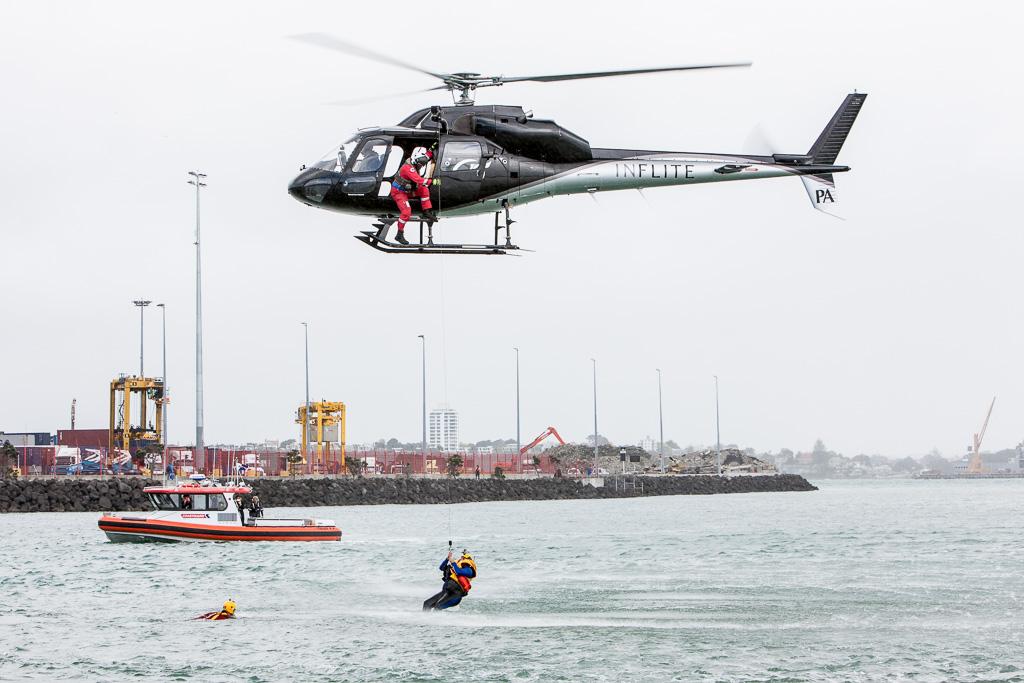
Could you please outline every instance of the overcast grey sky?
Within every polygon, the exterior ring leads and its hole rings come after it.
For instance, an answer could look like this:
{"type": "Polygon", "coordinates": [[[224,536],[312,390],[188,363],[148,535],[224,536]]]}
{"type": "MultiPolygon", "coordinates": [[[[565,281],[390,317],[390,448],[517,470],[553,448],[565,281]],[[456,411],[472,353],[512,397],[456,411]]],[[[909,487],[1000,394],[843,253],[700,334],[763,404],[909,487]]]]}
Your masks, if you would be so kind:
{"type": "MultiPolygon", "coordinates": [[[[210,175],[204,201],[206,424],[208,442],[288,438],[304,391],[301,320],[309,321],[313,396],[348,402],[350,443],[420,437],[419,333],[428,335],[429,403],[459,410],[464,440],[514,436],[513,345],[522,348],[523,439],[553,424],[569,439],[583,440],[591,429],[590,357],[598,358],[601,432],[617,442],[657,435],[656,366],[664,369],[665,435],[683,444],[714,442],[713,374],[721,376],[722,440],[765,449],[809,449],[817,436],[842,453],[922,454],[936,446],[948,456],[962,453],[993,395],[999,395],[985,445],[1012,447],[1024,436],[1020,220],[1016,213],[1022,178],[1020,8],[1016,3],[628,3],[474,3],[419,4],[402,20],[373,3],[3,3],[0,7],[0,255],[0,430],[66,429],[71,399],[77,398],[79,427],[105,427],[107,382],[138,367],[138,296],[167,303],[171,441],[193,441],[193,196],[185,172],[196,167],[210,175]],[[601,146],[720,152],[765,152],[750,131],[760,125],[782,151],[804,153],[848,91],[871,94],[838,161],[854,168],[838,180],[846,222],[814,212],[796,179],[554,198],[518,210],[517,242],[537,252],[518,258],[389,258],[352,239],[365,220],[305,208],[287,195],[285,186],[300,168],[362,126],[395,123],[418,107],[446,101],[443,93],[341,108],[325,102],[430,87],[427,77],[298,44],[286,36],[307,31],[330,32],[381,51],[406,54],[430,69],[512,75],[752,59],[753,69],[555,84],[518,84],[479,92],[478,102],[520,104],[601,146]]],[[[159,373],[159,309],[149,309],[146,330],[147,371],[159,373]]],[[[486,237],[490,219],[481,216],[442,223],[450,235],[486,237]]]]}

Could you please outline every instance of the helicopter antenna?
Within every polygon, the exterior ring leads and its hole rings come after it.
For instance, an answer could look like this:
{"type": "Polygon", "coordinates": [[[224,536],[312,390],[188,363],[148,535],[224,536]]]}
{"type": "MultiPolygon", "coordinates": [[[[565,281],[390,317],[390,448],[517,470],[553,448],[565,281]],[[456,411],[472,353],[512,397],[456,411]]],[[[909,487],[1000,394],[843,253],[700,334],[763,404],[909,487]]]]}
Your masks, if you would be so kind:
{"type": "MultiPolygon", "coordinates": [[[[750,67],[752,62],[739,62],[603,71],[510,77],[500,76],[484,76],[475,72],[437,73],[348,42],[331,35],[322,33],[307,33],[290,36],[295,40],[330,50],[413,71],[441,80],[443,85],[393,96],[400,96],[438,90],[449,90],[457,106],[474,105],[474,92],[480,87],[495,87],[514,82],[552,82],[683,71],[750,67]]],[[[364,99],[337,103],[346,104],[369,101],[364,99]]]]}

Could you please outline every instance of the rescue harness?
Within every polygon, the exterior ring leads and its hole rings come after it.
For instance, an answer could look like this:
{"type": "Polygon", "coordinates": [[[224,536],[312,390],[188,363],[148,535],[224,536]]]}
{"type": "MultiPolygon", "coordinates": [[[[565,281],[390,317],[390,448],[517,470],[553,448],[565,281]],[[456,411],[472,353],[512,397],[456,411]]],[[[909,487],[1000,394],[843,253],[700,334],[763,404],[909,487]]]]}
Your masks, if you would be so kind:
{"type": "MultiPolygon", "coordinates": [[[[455,581],[465,593],[468,593],[472,588],[470,577],[460,575],[452,569],[449,564],[448,571],[448,578],[455,581]]],[[[471,567],[473,572],[473,578],[475,578],[477,573],[477,569],[474,561],[470,558],[459,558],[459,560],[454,564],[460,568],[471,567]]]]}

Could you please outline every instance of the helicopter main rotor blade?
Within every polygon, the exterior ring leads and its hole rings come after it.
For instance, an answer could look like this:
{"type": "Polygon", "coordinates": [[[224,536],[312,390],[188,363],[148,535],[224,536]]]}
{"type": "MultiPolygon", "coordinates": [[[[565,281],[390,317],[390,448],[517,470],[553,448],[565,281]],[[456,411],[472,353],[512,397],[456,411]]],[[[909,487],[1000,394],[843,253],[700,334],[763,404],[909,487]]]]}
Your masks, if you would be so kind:
{"type": "Polygon", "coordinates": [[[752,62],[739,62],[716,64],[681,66],[639,69],[563,74],[517,77],[500,77],[501,82],[505,83],[529,81],[542,82],[551,82],[632,75],[678,71],[701,70],[724,68],[735,68],[752,66],[752,62]]]}
{"type": "Polygon", "coordinates": [[[348,106],[399,98],[438,90],[445,90],[448,86],[442,85],[436,87],[383,95],[341,100],[337,100],[325,103],[329,105],[340,106],[348,106]]]}
{"type": "Polygon", "coordinates": [[[432,72],[415,65],[402,61],[390,56],[378,53],[357,45],[349,43],[329,34],[321,33],[305,33],[291,36],[292,39],[335,51],[367,59],[418,72],[442,80],[446,79],[448,75],[432,72]]]}

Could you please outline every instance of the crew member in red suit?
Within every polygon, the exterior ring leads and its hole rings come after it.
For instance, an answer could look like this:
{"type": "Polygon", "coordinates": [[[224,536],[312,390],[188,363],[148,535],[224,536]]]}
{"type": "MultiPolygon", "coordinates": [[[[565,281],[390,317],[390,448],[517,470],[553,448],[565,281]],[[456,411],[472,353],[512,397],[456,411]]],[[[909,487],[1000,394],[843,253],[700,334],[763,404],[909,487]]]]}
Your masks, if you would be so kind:
{"type": "Polygon", "coordinates": [[[396,203],[400,213],[397,223],[397,234],[394,241],[404,245],[410,244],[404,235],[404,229],[407,222],[411,218],[410,194],[418,198],[423,215],[429,221],[433,222],[438,220],[437,213],[433,210],[429,194],[430,180],[424,178],[422,174],[428,162],[433,159],[433,153],[421,146],[415,148],[409,158],[401,167],[393,180],[390,195],[396,203]]]}

